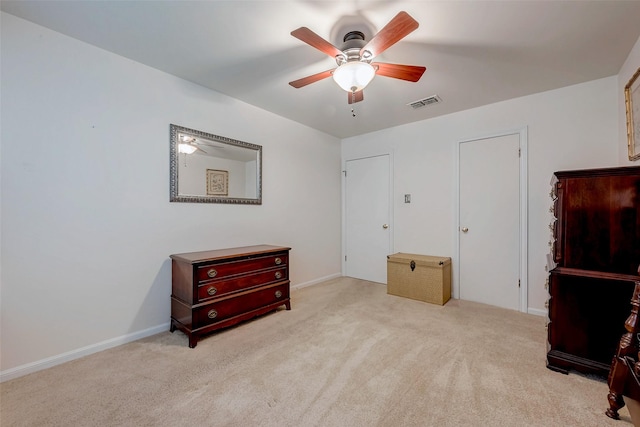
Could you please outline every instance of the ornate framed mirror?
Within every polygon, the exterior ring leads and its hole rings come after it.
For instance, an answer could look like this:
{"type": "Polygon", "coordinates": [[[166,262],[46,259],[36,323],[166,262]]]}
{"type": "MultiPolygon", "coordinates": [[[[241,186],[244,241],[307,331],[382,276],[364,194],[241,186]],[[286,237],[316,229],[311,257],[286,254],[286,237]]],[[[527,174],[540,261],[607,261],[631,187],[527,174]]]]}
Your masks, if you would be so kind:
{"type": "Polygon", "coordinates": [[[640,160],[640,67],[638,69],[628,82],[624,89],[626,112],[627,129],[628,143],[628,157],[630,161],[640,160]]]}
{"type": "Polygon", "coordinates": [[[262,147],[257,145],[171,124],[170,129],[170,202],[249,204],[262,204],[262,147]]]}

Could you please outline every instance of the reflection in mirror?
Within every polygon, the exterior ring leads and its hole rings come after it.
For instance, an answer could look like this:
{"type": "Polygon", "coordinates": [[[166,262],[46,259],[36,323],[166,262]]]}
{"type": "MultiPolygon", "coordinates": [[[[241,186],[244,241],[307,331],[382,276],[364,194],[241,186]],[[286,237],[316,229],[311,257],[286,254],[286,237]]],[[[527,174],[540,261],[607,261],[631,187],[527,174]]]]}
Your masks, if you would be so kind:
{"type": "Polygon", "coordinates": [[[262,204],[261,178],[262,152],[261,146],[170,124],[170,201],[175,202],[255,204],[262,204]]]}

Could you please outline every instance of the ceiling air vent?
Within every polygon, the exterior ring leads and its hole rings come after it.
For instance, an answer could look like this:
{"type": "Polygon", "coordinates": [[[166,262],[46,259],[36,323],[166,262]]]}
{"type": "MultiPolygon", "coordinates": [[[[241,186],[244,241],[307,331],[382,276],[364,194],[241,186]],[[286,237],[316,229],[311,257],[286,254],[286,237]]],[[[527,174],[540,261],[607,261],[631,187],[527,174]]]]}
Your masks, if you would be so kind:
{"type": "Polygon", "coordinates": [[[417,109],[430,105],[436,104],[442,102],[441,98],[437,95],[433,95],[426,98],[408,103],[407,105],[412,107],[413,109],[417,109]]]}

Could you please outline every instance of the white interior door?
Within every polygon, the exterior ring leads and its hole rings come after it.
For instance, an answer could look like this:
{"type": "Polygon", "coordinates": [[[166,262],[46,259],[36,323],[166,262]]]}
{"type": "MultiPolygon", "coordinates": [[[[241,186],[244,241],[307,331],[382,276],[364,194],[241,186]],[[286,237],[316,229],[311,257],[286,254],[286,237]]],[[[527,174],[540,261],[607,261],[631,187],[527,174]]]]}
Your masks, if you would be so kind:
{"type": "Polygon", "coordinates": [[[390,160],[388,155],[372,157],[346,161],[345,194],[345,275],[356,278],[382,283],[386,283],[386,256],[391,253],[390,208],[390,160]]]}
{"type": "Polygon", "coordinates": [[[460,143],[459,168],[459,279],[460,298],[516,310],[520,308],[520,160],[520,134],[512,134],[460,143]]]}

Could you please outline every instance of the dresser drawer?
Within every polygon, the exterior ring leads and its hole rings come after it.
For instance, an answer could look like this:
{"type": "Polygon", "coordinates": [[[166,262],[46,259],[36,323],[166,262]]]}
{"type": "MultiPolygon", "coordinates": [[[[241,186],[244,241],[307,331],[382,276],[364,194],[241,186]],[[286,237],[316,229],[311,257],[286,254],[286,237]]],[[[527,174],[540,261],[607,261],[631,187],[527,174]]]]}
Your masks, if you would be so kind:
{"type": "Polygon", "coordinates": [[[204,265],[197,267],[197,279],[200,283],[214,279],[221,279],[243,273],[270,268],[270,267],[285,266],[288,262],[288,255],[284,253],[282,254],[276,254],[263,257],[247,259],[222,263],[204,265]]]}
{"type": "Polygon", "coordinates": [[[237,276],[233,278],[225,280],[214,280],[201,283],[198,288],[198,301],[204,301],[224,295],[254,287],[288,279],[288,270],[285,266],[280,268],[257,272],[257,273],[241,276],[237,276]]]}
{"type": "Polygon", "coordinates": [[[289,282],[276,286],[272,286],[252,292],[246,293],[201,307],[197,308],[194,313],[193,325],[195,329],[226,320],[233,317],[280,301],[284,304],[289,298],[289,282]]]}

